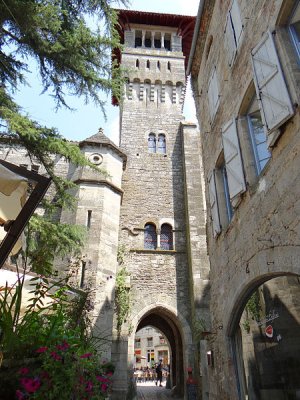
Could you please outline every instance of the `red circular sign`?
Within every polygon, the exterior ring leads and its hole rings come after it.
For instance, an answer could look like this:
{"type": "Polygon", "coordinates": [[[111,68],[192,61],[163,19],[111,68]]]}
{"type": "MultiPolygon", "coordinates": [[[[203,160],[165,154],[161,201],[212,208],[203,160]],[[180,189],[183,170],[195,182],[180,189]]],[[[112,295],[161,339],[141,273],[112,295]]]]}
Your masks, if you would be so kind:
{"type": "Polygon", "coordinates": [[[268,325],[265,330],[265,333],[267,337],[272,338],[273,336],[273,329],[272,325],[268,325]]]}

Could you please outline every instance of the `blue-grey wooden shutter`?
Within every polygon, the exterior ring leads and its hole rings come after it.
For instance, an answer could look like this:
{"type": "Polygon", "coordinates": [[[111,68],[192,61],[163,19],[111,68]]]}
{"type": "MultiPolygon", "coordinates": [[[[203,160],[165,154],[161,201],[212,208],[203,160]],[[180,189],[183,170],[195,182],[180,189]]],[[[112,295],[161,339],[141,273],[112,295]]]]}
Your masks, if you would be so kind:
{"type": "Polygon", "coordinates": [[[213,120],[219,105],[219,92],[217,78],[216,68],[214,67],[209,81],[208,88],[208,96],[209,106],[211,121],[213,120]]]}
{"type": "Polygon", "coordinates": [[[266,128],[269,134],[271,133],[294,114],[293,108],[288,91],[284,78],[278,57],[274,41],[271,32],[267,32],[257,46],[251,52],[255,86],[259,103],[266,128]]]}
{"type": "Polygon", "coordinates": [[[209,198],[210,204],[210,209],[212,222],[213,234],[214,237],[218,235],[219,234],[221,230],[219,214],[217,197],[215,181],[215,171],[213,170],[208,179],[209,198]]]}
{"type": "Polygon", "coordinates": [[[227,21],[225,31],[225,44],[228,60],[229,67],[230,66],[232,66],[236,53],[236,44],[235,42],[233,29],[232,27],[230,13],[228,13],[227,17],[227,21]]]}
{"type": "Polygon", "coordinates": [[[233,0],[232,6],[230,12],[230,13],[235,34],[236,45],[237,47],[240,40],[242,34],[243,28],[240,11],[239,8],[237,0],[233,0]]]}
{"type": "Polygon", "coordinates": [[[242,161],[235,119],[233,118],[227,123],[223,126],[222,131],[222,135],[224,154],[228,183],[230,198],[231,200],[235,198],[246,190],[242,161]]]}

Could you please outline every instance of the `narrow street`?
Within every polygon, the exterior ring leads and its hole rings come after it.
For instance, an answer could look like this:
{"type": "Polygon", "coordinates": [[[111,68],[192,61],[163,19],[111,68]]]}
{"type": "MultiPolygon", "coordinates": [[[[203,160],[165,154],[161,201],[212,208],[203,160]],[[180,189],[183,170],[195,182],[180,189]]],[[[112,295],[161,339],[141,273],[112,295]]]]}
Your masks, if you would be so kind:
{"type": "MultiPolygon", "coordinates": [[[[175,398],[171,396],[171,389],[166,389],[165,384],[165,382],[163,382],[162,387],[156,386],[155,383],[151,381],[152,382],[141,382],[137,383],[137,400],[162,400],[173,399],[175,398]]],[[[177,400],[182,400],[184,399],[178,398],[176,397],[177,400]]]]}

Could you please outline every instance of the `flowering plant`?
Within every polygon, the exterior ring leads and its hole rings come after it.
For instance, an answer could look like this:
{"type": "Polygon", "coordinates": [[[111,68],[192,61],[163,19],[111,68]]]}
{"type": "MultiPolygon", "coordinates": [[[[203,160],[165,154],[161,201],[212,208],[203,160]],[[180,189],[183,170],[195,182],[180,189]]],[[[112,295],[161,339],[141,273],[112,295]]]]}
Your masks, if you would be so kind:
{"type": "Polygon", "coordinates": [[[40,364],[38,368],[31,369],[26,367],[21,368],[18,372],[18,388],[16,391],[16,398],[19,400],[31,399],[40,400],[98,400],[105,399],[108,395],[111,384],[111,379],[113,372],[113,368],[107,368],[105,364],[99,365],[98,359],[94,353],[88,350],[84,350],[73,345],[66,341],[63,341],[55,345],[49,347],[45,346],[41,347],[36,350],[40,364]]]}

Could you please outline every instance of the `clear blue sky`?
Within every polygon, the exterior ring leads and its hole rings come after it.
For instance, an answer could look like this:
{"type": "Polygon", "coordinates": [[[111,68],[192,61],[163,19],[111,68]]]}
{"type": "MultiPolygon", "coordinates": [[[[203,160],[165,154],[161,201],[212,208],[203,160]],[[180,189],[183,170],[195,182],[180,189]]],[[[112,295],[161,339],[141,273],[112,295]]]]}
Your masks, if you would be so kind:
{"type": "MultiPolygon", "coordinates": [[[[106,100],[106,105],[107,122],[104,118],[100,109],[95,107],[92,103],[85,105],[82,99],[72,97],[68,97],[68,103],[71,107],[76,109],[76,111],[71,111],[64,108],[55,112],[55,104],[50,94],[41,94],[42,89],[37,78],[38,74],[34,67],[27,78],[30,86],[22,87],[20,91],[15,94],[15,99],[20,106],[22,106],[24,111],[41,124],[50,127],[56,127],[61,135],[68,139],[77,140],[81,140],[96,133],[101,126],[104,130],[104,133],[118,144],[119,122],[119,111],[118,107],[113,107],[110,103],[110,96],[106,99],[105,94],[103,98],[106,100]]],[[[129,8],[134,10],[158,12],[179,14],[186,15],[197,15],[199,0],[132,0],[129,8]]],[[[187,121],[196,121],[193,101],[188,90],[184,111],[187,121]]]]}

